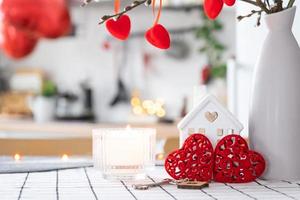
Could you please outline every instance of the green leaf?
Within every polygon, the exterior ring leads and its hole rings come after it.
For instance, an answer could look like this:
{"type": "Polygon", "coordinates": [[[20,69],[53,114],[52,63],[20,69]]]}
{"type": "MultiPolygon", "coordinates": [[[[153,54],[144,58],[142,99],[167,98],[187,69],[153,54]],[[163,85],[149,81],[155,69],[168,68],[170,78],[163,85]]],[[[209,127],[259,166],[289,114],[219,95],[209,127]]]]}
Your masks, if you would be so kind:
{"type": "Polygon", "coordinates": [[[211,73],[212,77],[217,78],[222,78],[226,77],[226,69],[227,67],[225,63],[223,63],[217,66],[213,66],[211,69],[211,73]]]}
{"type": "Polygon", "coordinates": [[[42,88],[42,95],[48,97],[53,96],[55,95],[57,91],[55,83],[49,80],[45,80],[47,81],[44,81],[42,88]]]}

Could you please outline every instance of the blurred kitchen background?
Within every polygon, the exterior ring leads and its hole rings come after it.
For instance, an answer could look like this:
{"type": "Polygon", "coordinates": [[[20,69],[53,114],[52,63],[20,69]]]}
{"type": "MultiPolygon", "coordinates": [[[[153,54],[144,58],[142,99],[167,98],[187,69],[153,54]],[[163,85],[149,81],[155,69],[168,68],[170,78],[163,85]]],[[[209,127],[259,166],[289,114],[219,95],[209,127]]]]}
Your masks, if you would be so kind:
{"type": "MultiPolygon", "coordinates": [[[[113,12],[113,2],[108,0],[90,4],[84,8],[80,7],[80,1],[67,1],[73,30],[67,35],[56,39],[41,39],[32,53],[23,58],[14,59],[1,52],[0,61],[0,87],[1,91],[0,104],[0,155],[66,155],[91,154],[91,129],[99,127],[124,127],[128,124],[134,127],[142,126],[158,128],[158,153],[164,154],[178,145],[178,133],[176,124],[189,110],[198,99],[207,92],[212,93],[242,121],[245,127],[243,134],[247,135],[248,106],[252,72],[260,47],[266,32],[264,26],[255,29],[255,18],[237,22],[236,16],[252,9],[239,3],[235,8],[226,7],[217,21],[211,22],[204,17],[201,6],[201,1],[191,0],[165,0],[162,12],[161,21],[171,33],[172,44],[169,50],[163,51],[150,46],[143,37],[145,31],[151,26],[153,19],[152,11],[149,7],[141,6],[129,13],[132,23],[131,37],[123,43],[111,37],[103,26],[97,25],[102,16],[113,12]]],[[[300,39],[300,17],[296,17],[295,35],[300,39]]],[[[130,4],[130,1],[122,1],[122,5],[130,4]]]]}

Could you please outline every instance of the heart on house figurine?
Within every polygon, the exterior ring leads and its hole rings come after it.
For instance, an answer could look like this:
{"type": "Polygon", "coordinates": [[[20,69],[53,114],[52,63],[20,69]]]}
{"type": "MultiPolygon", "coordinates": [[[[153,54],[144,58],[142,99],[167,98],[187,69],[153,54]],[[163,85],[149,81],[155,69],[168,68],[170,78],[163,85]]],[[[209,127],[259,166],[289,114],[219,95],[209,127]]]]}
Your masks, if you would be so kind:
{"type": "Polygon", "coordinates": [[[201,134],[192,134],[186,141],[181,149],[176,150],[169,154],[165,161],[165,168],[169,175],[176,180],[188,178],[189,180],[204,181],[208,181],[212,179],[213,171],[214,156],[213,151],[213,147],[211,143],[207,137],[201,134]]]}
{"type": "Polygon", "coordinates": [[[215,149],[214,179],[215,181],[225,183],[244,183],[253,181],[257,178],[261,176],[265,169],[265,161],[262,155],[254,151],[250,150],[247,143],[241,136],[232,134],[226,136],[219,141],[215,149]]]}
{"type": "Polygon", "coordinates": [[[218,113],[216,112],[211,112],[207,111],[206,113],[205,111],[205,116],[208,121],[212,123],[213,122],[218,118],[218,113]]]}
{"type": "Polygon", "coordinates": [[[168,32],[165,28],[165,27],[160,24],[156,24],[146,32],[145,36],[148,42],[154,46],[161,49],[168,49],[170,46],[170,37],[168,32]]]}
{"type": "Polygon", "coordinates": [[[106,22],[106,27],[109,32],[115,37],[121,40],[126,40],[128,37],[130,32],[131,26],[131,24],[130,19],[128,15],[123,15],[116,19],[111,19],[106,22]]]}

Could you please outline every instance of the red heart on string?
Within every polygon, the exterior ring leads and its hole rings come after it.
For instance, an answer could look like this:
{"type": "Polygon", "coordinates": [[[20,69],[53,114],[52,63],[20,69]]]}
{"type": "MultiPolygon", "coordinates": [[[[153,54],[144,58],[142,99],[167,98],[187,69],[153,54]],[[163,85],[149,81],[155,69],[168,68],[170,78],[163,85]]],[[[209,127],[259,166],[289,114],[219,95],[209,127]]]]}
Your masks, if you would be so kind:
{"type": "Polygon", "coordinates": [[[224,3],[228,6],[233,6],[235,4],[236,0],[224,0],[224,3]]]}
{"type": "Polygon", "coordinates": [[[214,178],[214,180],[218,182],[229,183],[241,183],[250,182],[261,176],[265,169],[265,161],[262,155],[254,151],[249,150],[247,142],[240,136],[234,134],[223,137],[218,143],[215,150],[214,178]]]}
{"type": "MultiPolygon", "coordinates": [[[[204,3],[204,10],[207,16],[211,19],[215,19],[220,13],[223,7],[223,0],[205,0],[204,3]]],[[[230,1],[232,0],[228,0],[230,1]]]]}
{"type": "Polygon", "coordinates": [[[3,19],[13,25],[17,28],[31,33],[38,37],[55,38],[62,36],[70,32],[71,26],[71,21],[69,13],[68,6],[65,0],[8,0],[4,0],[1,2],[1,6],[4,17],[3,19]]]}
{"type": "Polygon", "coordinates": [[[156,24],[146,32],[145,36],[148,42],[154,46],[161,49],[168,49],[170,46],[170,37],[168,32],[165,28],[165,27],[160,24],[156,24]]]}
{"type": "Polygon", "coordinates": [[[6,55],[10,56],[12,58],[21,58],[28,55],[29,54],[33,51],[37,43],[37,39],[29,33],[22,31],[7,23],[3,22],[1,25],[0,44],[1,48],[2,48],[6,55]]]}
{"type": "Polygon", "coordinates": [[[130,19],[128,15],[123,15],[116,19],[111,19],[106,22],[106,27],[109,32],[115,37],[121,40],[126,40],[128,37],[130,32],[131,26],[131,24],[130,19]]]}
{"type": "Polygon", "coordinates": [[[201,134],[193,134],[186,140],[181,149],[174,151],[168,155],[165,161],[165,168],[169,175],[173,178],[177,180],[187,178],[190,180],[204,181],[208,181],[212,179],[213,171],[213,157],[214,159],[213,152],[213,148],[211,143],[207,137],[201,134]]]}

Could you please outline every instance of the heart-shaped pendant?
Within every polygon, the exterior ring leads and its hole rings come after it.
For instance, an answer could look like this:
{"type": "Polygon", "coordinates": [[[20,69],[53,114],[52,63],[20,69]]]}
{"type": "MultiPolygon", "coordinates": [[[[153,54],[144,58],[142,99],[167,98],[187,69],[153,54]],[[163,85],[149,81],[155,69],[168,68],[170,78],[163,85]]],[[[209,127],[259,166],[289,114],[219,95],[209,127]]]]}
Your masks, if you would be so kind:
{"type": "Polygon", "coordinates": [[[176,150],[169,154],[165,161],[165,168],[169,175],[176,180],[188,178],[189,180],[204,181],[208,181],[212,179],[214,158],[213,153],[213,148],[211,143],[207,137],[201,134],[193,134],[186,140],[181,149],[176,150]]]}
{"type": "Polygon", "coordinates": [[[207,16],[211,19],[215,19],[220,13],[223,7],[223,0],[205,0],[204,3],[204,10],[207,16]]]}
{"type": "Polygon", "coordinates": [[[240,136],[231,134],[233,135],[228,135],[221,139],[216,146],[215,153],[214,176],[214,180],[218,182],[229,183],[241,183],[250,182],[261,176],[265,169],[265,161],[262,155],[254,151],[249,150],[247,142],[240,136]]]}
{"type": "Polygon", "coordinates": [[[130,19],[128,15],[123,15],[116,19],[111,19],[106,22],[106,27],[109,32],[115,37],[121,40],[126,40],[128,37],[130,33],[131,25],[130,19]]]}
{"type": "Polygon", "coordinates": [[[168,32],[165,28],[165,27],[160,24],[156,24],[146,32],[145,37],[149,43],[158,48],[163,49],[168,49],[170,46],[170,37],[168,32]]]}
{"type": "Polygon", "coordinates": [[[228,6],[233,6],[235,4],[236,0],[224,0],[224,3],[228,6]]]}
{"type": "Polygon", "coordinates": [[[211,112],[207,111],[206,113],[205,111],[205,116],[208,121],[212,123],[213,122],[218,118],[218,113],[216,112],[211,112]]]}

